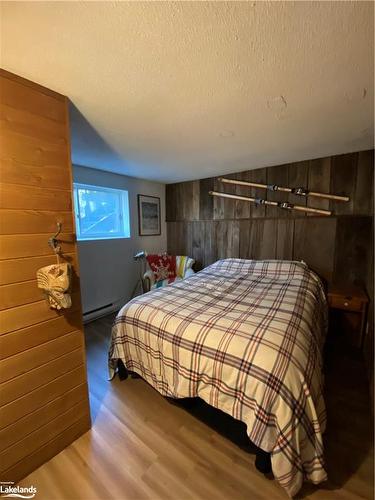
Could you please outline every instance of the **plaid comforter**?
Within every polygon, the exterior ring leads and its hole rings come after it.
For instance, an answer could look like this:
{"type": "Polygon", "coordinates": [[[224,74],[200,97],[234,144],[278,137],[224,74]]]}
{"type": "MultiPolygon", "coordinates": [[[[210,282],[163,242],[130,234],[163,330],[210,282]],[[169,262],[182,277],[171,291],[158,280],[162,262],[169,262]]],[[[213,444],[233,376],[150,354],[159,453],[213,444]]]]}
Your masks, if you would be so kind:
{"type": "Polygon", "coordinates": [[[265,451],[270,452],[274,476],[291,497],[297,493],[305,479],[317,484],[327,478],[324,467],[322,433],[325,427],[325,408],[322,390],[322,352],[327,320],[327,305],[322,285],[318,277],[303,263],[288,261],[260,261],[233,259],[225,259],[217,262],[188,279],[135,298],[122,308],[115,321],[109,355],[110,372],[113,377],[118,358],[122,360],[127,368],[139,374],[163,395],[175,398],[198,397],[246,424],[250,441],[265,451]]]}

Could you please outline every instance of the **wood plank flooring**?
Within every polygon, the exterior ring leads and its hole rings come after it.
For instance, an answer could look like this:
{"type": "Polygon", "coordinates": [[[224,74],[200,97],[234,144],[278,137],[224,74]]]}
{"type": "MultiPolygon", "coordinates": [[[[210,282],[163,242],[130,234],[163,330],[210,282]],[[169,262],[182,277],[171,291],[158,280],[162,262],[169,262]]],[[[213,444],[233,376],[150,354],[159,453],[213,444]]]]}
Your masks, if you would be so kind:
{"type": "MultiPolygon", "coordinates": [[[[254,464],[255,455],[245,443],[242,426],[236,427],[236,444],[223,435],[234,424],[229,418],[199,403],[188,411],[167,401],[141,379],[108,382],[106,369],[107,349],[113,316],[108,316],[86,325],[89,386],[93,425],[92,429],[55,457],[19,483],[23,486],[35,485],[38,489],[37,499],[59,500],[94,499],[106,500],[171,499],[175,500],[206,499],[286,500],[287,496],[274,480],[257,473],[254,464]]],[[[339,499],[348,500],[373,498],[373,474],[372,423],[364,369],[359,358],[349,357],[344,353],[329,356],[326,378],[329,423],[325,439],[329,481],[319,487],[305,485],[298,498],[322,500],[339,499]]]]}

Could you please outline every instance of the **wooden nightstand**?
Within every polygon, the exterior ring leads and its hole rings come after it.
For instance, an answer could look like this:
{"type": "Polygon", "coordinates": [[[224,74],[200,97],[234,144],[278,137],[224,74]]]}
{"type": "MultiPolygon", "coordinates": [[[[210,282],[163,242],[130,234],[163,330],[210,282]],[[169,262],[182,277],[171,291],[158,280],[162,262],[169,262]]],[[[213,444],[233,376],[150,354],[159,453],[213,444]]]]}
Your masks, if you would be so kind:
{"type": "Polygon", "coordinates": [[[364,289],[359,287],[353,286],[348,287],[332,285],[328,289],[327,297],[330,310],[330,317],[331,325],[334,329],[344,333],[350,339],[350,344],[358,348],[362,348],[366,325],[369,299],[364,289]]]}

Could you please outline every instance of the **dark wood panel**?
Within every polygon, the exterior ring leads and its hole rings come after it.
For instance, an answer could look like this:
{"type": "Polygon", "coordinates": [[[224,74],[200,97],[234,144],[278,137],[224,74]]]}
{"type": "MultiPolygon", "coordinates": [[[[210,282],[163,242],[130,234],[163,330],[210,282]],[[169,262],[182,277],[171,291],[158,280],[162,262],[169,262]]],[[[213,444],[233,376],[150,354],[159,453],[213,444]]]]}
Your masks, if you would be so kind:
{"type": "Polygon", "coordinates": [[[175,255],[185,255],[185,243],[184,222],[179,221],[177,222],[168,223],[168,253],[175,255]]]}
{"type": "MultiPolygon", "coordinates": [[[[259,253],[257,259],[276,259],[276,241],[277,223],[277,219],[265,219],[261,232],[262,237],[261,238],[259,248],[259,253]]],[[[260,224],[262,221],[256,221],[256,224],[260,224]]]]}
{"type": "Polygon", "coordinates": [[[175,206],[175,219],[173,220],[180,221],[184,220],[184,204],[183,200],[184,194],[183,183],[180,183],[175,185],[175,197],[176,201],[175,206]]]}
{"type": "MultiPolygon", "coordinates": [[[[223,199],[223,216],[224,220],[230,220],[235,218],[236,208],[238,201],[229,199],[223,199]]],[[[224,191],[230,194],[236,194],[237,186],[231,184],[227,184],[221,183],[221,187],[218,191],[224,191]]],[[[230,174],[224,177],[230,179],[236,179],[238,174],[230,174]]]]}
{"type": "Polygon", "coordinates": [[[369,217],[354,216],[356,217],[346,217],[338,218],[337,225],[334,281],[340,283],[359,284],[363,286],[367,284],[369,270],[371,269],[371,261],[373,260],[372,233],[373,219],[369,217]]]}
{"type": "Polygon", "coordinates": [[[183,249],[186,250],[181,254],[184,255],[190,256],[192,253],[193,231],[193,222],[188,221],[188,222],[183,223],[181,230],[182,232],[183,249]]]}
{"type": "Polygon", "coordinates": [[[278,191],[274,192],[257,188],[252,188],[227,184],[218,181],[218,178],[209,178],[196,181],[167,185],[167,221],[212,220],[226,220],[256,218],[299,218],[305,214],[295,211],[286,211],[276,207],[258,206],[237,200],[225,199],[217,197],[213,198],[208,194],[210,190],[278,201],[289,201],[295,204],[333,210],[333,215],[347,215],[354,214],[372,215],[373,184],[373,150],[305,161],[225,175],[222,177],[266,184],[293,187],[306,187],[310,190],[325,193],[348,195],[351,202],[332,202],[314,197],[303,197],[278,191]]]}
{"type": "Polygon", "coordinates": [[[239,257],[239,222],[235,221],[216,221],[214,228],[215,248],[216,252],[215,259],[222,259],[232,257],[239,257]]]}
{"type": "Polygon", "coordinates": [[[200,204],[199,200],[200,192],[200,181],[193,181],[187,182],[181,184],[182,191],[182,195],[181,200],[177,199],[177,203],[182,203],[182,215],[181,220],[185,220],[189,221],[194,220],[199,220],[199,208],[200,204]]]}
{"type": "Polygon", "coordinates": [[[255,258],[260,259],[276,259],[277,229],[277,219],[265,219],[261,221],[256,221],[255,223],[260,225],[260,244],[256,241],[257,247],[257,254],[255,258]]]}
{"type": "Polygon", "coordinates": [[[172,255],[177,255],[176,249],[177,245],[176,230],[176,226],[177,222],[172,221],[167,223],[167,228],[166,226],[167,232],[167,252],[172,255]]]}
{"type": "Polygon", "coordinates": [[[277,233],[277,219],[256,219],[258,220],[246,221],[240,221],[240,258],[251,259],[276,259],[277,233]]]}
{"type": "Polygon", "coordinates": [[[215,222],[209,221],[205,221],[205,236],[204,259],[204,265],[207,266],[215,262],[216,258],[215,235],[215,222]]]}
{"type": "MultiPolygon", "coordinates": [[[[330,193],[331,173],[331,157],[326,158],[316,159],[310,161],[308,179],[308,190],[323,193],[330,193]]],[[[307,206],[329,210],[330,206],[329,200],[322,199],[314,197],[308,197],[307,202],[307,206]]]]}
{"type": "MultiPolygon", "coordinates": [[[[308,183],[309,167],[309,161],[301,161],[303,162],[293,163],[288,165],[288,182],[287,187],[294,188],[298,187],[302,187],[307,188],[308,183]]],[[[288,202],[299,205],[306,206],[307,202],[306,197],[296,195],[292,194],[288,194],[288,202]]],[[[305,212],[294,212],[291,216],[305,216],[305,212]]]]}
{"type": "Polygon", "coordinates": [[[334,267],[336,224],[336,218],[308,217],[294,220],[295,224],[293,254],[293,260],[304,260],[310,268],[317,272],[318,275],[330,282],[332,279],[334,267]]]}
{"type": "Polygon", "coordinates": [[[330,201],[330,205],[335,215],[344,215],[353,214],[354,198],[356,183],[357,166],[358,158],[358,153],[334,156],[332,159],[331,168],[331,190],[332,194],[349,196],[350,198],[349,202],[330,201]]]}
{"type": "Polygon", "coordinates": [[[196,260],[195,270],[201,269],[204,267],[205,257],[204,251],[205,245],[205,235],[206,223],[203,221],[197,221],[192,223],[192,250],[191,257],[196,260]]]}
{"type": "Polygon", "coordinates": [[[294,219],[277,219],[277,231],[276,250],[276,254],[274,258],[284,260],[292,260],[293,258],[294,227],[294,219]]]}
{"type": "Polygon", "coordinates": [[[199,212],[199,216],[200,220],[213,220],[214,201],[213,197],[209,195],[209,191],[214,190],[214,178],[208,178],[200,180],[200,199],[199,201],[200,205],[199,212]]]}
{"type": "Polygon", "coordinates": [[[357,176],[354,197],[354,213],[362,215],[373,214],[373,197],[374,175],[374,152],[373,150],[358,152],[357,176]]]}
{"type": "MultiPolygon", "coordinates": [[[[207,193],[210,189],[278,200],[289,199],[303,205],[306,199],[283,193],[274,193],[259,189],[227,185],[211,178],[201,180],[199,184],[199,218],[206,221],[206,225],[189,226],[189,220],[196,216],[195,209],[186,208],[187,201],[183,202],[184,209],[180,214],[186,221],[168,229],[168,248],[175,253],[193,253],[201,265],[207,265],[216,259],[226,255],[231,256],[237,256],[237,245],[228,244],[227,236],[230,240],[230,225],[237,219],[244,222],[250,219],[264,221],[260,224],[240,223],[238,250],[241,257],[260,258],[299,258],[311,262],[317,271],[321,269],[325,278],[330,279],[333,275],[335,253],[342,251],[336,247],[335,221],[328,222],[328,218],[311,216],[314,221],[305,225],[297,224],[295,229],[294,224],[285,222],[299,217],[297,212],[285,212],[278,208],[267,209],[263,206],[248,205],[239,201],[216,198],[212,199],[207,193]],[[268,217],[277,219],[277,224],[267,221],[268,217]],[[213,224],[213,221],[222,221],[226,224],[213,224]],[[233,248],[234,253],[230,255],[229,248],[233,248]],[[321,258],[324,262],[319,264],[321,258]]],[[[351,199],[350,203],[331,202],[314,198],[307,198],[307,206],[333,209],[335,213],[352,214],[352,212],[372,214],[373,192],[373,150],[363,152],[337,156],[254,170],[225,176],[229,178],[234,178],[263,183],[272,183],[294,187],[305,186],[314,191],[349,195],[351,199]]],[[[175,184],[172,190],[192,199],[192,188],[180,188],[187,183],[175,184]]],[[[347,224],[355,241],[357,229],[353,219],[351,223],[342,221],[343,226],[347,224]]],[[[340,262],[345,260],[345,250],[340,262]]]]}
{"type": "Polygon", "coordinates": [[[166,187],[166,220],[167,222],[176,220],[176,184],[167,184],[166,187]]]}
{"type": "MultiPolygon", "coordinates": [[[[234,215],[236,219],[246,219],[250,218],[251,212],[251,203],[237,200],[235,203],[235,211],[234,215]]],[[[235,194],[242,196],[250,197],[250,188],[245,186],[238,185],[235,190],[235,194]]],[[[241,172],[235,175],[236,180],[246,181],[249,182],[249,171],[244,171],[246,172],[241,172]]]]}
{"type": "MultiPolygon", "coordinates": [[[[213,199],[213,219],[216,220],[224,219],[224,198],[216,197],[216,195],[213,199]]],[[[224,192],[223,185],[221,182],[220,183],[216,177],[214,180],[214,191],[223,192],[224,192]]]]}
{"type": "Polygon", "coordinates": [[[239,249],[239,257],[243,259],[249,259],[253,258],[251,254],[250,241],[251,230],[253,226],[254,222],[250,220],[244,220],[240,221],[239,232],[240,236],[239,249]]]}

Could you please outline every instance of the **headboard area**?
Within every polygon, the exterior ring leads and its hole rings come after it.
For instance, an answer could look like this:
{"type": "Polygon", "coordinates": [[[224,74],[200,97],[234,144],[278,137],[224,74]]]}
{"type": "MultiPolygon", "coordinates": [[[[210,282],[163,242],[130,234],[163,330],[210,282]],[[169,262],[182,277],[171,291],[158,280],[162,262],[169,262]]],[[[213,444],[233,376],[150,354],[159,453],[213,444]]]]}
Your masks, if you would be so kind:
{"type": "MultiPolygon", "coordinates": [[[[189,255],[197,261],[197,266],[205,267],[220,258],[233,257],[257,259],[284,259],[303,260],[327,282],[347,285],[358,284],[365,287],[373,304],[373,194],[374,150],[353,153],[230,174],[224,177],[259,183],[293,187],[305,187],[310,190],[349,196],[350,202],[343,202],[299,196],[278,191],[274,192],[237,185],[223,184],[218,177],[166,185],[166,205],[168,248],[169,253],[189,255]],[[313,216],[300,212],[262,205],[257,206],[247,202],[208,195],[210,191],[222,191],[239,195],[293,203],[333,211],[331,216],[313,216]]],[[[372,307],[370,307],[369,324],[372,323],[372,307]]]]}

